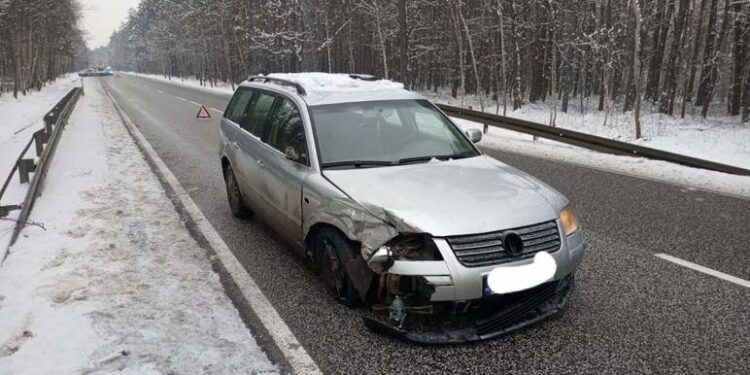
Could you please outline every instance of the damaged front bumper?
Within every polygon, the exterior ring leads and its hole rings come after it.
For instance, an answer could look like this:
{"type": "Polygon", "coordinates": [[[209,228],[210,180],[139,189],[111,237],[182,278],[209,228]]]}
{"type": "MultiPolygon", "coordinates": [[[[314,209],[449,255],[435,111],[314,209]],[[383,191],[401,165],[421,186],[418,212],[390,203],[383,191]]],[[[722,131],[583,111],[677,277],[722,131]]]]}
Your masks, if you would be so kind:
{"type": "Polygon", "coordinates": [[[572,274],[560,280],[549,282],[528,290],[511,294],[493,296],[461,303],[441,302],[433,303],[434,312],[429,315],[410,314],[398,324],[386,316],[375,313],[371,316],[364,317],[365,324],[370,330],[412,342],[426,344],[443,344],[464,343],[489,339],[530,325],[560,312],[567,302],[573,288],[574,279],[572,274]]]}

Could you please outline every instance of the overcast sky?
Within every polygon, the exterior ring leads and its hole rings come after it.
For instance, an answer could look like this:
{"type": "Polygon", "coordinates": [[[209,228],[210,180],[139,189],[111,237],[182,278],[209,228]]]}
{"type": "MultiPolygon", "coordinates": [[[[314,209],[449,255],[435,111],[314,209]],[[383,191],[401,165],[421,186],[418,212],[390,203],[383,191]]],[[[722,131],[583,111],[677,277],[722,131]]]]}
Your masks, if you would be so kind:
{"type": "Polygon", "coordinates": [[[87,33],[86,40],[89,48],[96,48],[108,44],[111,35],[127,17],[129,8],[136,8],[141,0],[79,0],[83,9],[83,20],[82,24],[85,32],[87,33]]]}

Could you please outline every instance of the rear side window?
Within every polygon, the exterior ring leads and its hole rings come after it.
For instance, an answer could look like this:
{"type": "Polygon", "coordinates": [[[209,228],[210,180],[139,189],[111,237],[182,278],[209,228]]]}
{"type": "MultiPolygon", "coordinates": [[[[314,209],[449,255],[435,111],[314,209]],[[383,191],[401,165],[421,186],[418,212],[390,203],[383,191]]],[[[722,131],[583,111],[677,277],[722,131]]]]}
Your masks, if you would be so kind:
{"type": "Polygon", "coordinates": [[[239,123],[241,127],[259,138],[263,139],[266,129],[267,118],[276,98],[274,96],[261,92],[255,92],[245,112],[243,120],[239,123]]]}
{"type": "Polygon", "coordinates": [[[271,121],[271,133],[269,139],[269,144],[273,147],[286,155],[292,160],[304,164],[308,164],[307,146],[302,119],[299,110],[293,102],[287,99],[281,99],[277,108],[271,121]]]}

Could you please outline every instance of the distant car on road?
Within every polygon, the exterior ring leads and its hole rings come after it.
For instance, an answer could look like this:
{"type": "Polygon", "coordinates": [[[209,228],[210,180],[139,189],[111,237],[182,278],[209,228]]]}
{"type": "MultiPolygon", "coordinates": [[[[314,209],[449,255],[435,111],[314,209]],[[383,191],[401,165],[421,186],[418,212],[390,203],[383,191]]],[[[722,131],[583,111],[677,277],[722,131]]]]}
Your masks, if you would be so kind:
{"type": "Polygon", "coordinates": [[[94,69],[89,68],[79,72],[78,75],[81,77],[88,77],[97,76],[99,75],[98,71],[94,69]]]}
{"type": "Polygon", "coordinates": [[[108,66],[104,68],[89,68],[82,71],[77,74],[81,77],[95,77],[114,76],[114,70],[108,66]]]}
{"type": "Polygon", "coordinates": [[[231,212],[240,218],[256,213],[315,265],[326,288],[336,300],[347,305],[365,303],[373,307],[364,320],[370,329],[426,344],[483,340],[533,323],[562,310],[571,292],[574,273],[584,254],[584,233],[566,198],[539,180],[483,154],[473,145],[483,137],[478,129],[461,130],[430,101],[396,83],[362,75],[308,73],[255,76],[240,85],[227,107],[220,125],[220,156],[231,212]]]}

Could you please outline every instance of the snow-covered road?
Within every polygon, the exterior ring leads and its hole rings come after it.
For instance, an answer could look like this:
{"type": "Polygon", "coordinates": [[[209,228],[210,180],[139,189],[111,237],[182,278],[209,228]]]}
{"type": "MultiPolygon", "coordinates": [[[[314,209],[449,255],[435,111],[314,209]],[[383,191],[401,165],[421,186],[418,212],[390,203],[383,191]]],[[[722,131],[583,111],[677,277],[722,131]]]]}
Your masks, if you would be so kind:
{"type": "Polygon", "coordinates": [[[81,99],[62,138],[43,192],[30,217],[46,227],[27,227],[0,269],[0,374],[89,374],[112,373],[137,374],[195,374],[274,373],[278,370],[259,347],[224,291],[217,274],[213,271],[206,252],[191,237],[100,86],[97,82],[87,86],[86,96],[81,99]]]}

